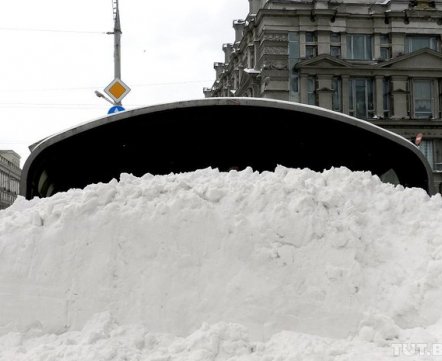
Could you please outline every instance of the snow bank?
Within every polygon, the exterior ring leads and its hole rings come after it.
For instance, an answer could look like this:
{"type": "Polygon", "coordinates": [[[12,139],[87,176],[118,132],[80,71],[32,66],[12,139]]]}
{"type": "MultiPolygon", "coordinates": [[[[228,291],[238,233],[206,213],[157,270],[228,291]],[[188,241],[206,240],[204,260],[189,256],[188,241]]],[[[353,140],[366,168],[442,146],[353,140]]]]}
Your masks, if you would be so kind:
{"type": "Polygon", "coordinates": [[[10,208],[0,212],[0,335],[0,360],[129,360],[198,359],[202,360],[292,358],[308,355],[307,360],[381,360],[393,357],[391,343],[410,342],[442,342],[442,308],[438,307],[442,298],[442,202],[440,196],[429,198],[423,190],[403,188],[381,183],[377,177],[344,169],[333,169],[322,173],[278,167],[275,172],[255,173],[250,171],[223,173],[210,169],[179,175],[134,177],[122,174],[121,180],[56,195],[48,199],[27,201],[20,199],[10,208]]]}

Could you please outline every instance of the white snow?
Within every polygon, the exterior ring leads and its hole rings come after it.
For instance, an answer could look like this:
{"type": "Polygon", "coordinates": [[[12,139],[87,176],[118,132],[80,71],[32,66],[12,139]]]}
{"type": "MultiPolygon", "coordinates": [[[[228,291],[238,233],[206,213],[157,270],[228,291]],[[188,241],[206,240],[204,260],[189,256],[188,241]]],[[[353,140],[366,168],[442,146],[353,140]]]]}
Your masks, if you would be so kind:
{"type": "Polygon", "coordinates": [[[262,71],[251,68],[245,68],[244,71],[245,73],[252,74],[260,74],[261,72],[262,71]]]}
{"type": "Polygon", "coordinates": [[[120,181],[88,186],[85,190],[72,190],[46,199],[27,201],[20,197],[11,208],[0,212],[0,361],[97,360],[242,360],[413,360],[403,353],[395,357],[392,345],[402,343],[442,343],[442,201],[440,195],[429,198],[423,190],[394,187],[367,173],[335,168],[322,173],[279,167],[273,172],[234,171],[223,173],[210,169],[178,175],[134,177],[123,173],[120,181]]]}

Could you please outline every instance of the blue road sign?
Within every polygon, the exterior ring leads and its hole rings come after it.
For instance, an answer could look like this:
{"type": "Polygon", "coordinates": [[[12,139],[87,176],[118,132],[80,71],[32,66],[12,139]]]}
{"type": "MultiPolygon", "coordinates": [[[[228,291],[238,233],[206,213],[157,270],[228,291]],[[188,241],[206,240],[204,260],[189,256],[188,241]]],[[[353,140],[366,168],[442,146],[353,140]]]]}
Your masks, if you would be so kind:
{"type": "Polygon", "coordinates": [[[125,108],[121,106],[115,105],[117,106],[113,106],[109,109],[108,114],[112,114],[120,112],[125,111],[125,108]]]}

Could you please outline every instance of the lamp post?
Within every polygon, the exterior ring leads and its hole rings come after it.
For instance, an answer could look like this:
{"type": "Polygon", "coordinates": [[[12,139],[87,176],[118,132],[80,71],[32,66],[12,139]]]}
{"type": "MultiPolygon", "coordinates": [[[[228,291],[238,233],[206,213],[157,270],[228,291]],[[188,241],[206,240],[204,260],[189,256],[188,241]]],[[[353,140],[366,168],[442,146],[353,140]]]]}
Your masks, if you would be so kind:
{"type": "Polygon", "coordinates": [[[114,78],[121,79],[121,33],[122,35],[121,29],[119,11],[119,5],[118,0],[113,0],[114,29],[113,33],[114,37],[114,78]]]}
{"type": "Polygon", "coordinates": [[[125,96],[130,92],[130,88],[121,80],[121,33],[122,35],[120,20],[119,9],[119,5],[118,0],[112,0],[113,12],[114,27],[113,32],[106,33],[114,35],[114,79],[108,86],[105,90],[105,93],[113,100],[111,100],[98,91],[95,91],[96,96],[104,99],[114,105],[122,109],[122,104],[121,102],[124,96],[125,96]]]}
{"type": "Polygon", "coordinates": [[[108,102],[113,105],[116,105],[115,102],[110,99],[100,92],[96,90],[95,93],[96,96],[100,98],[102,98],[108,102]]]}

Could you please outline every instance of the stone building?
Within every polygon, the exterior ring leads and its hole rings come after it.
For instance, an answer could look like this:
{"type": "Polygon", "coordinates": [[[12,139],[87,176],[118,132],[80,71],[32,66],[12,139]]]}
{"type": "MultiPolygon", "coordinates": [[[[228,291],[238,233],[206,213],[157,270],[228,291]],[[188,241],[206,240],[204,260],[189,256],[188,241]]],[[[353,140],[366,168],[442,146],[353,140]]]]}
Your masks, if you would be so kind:
{"type": "Polygon", "coordinates": [[[21,174],[20,163],[20,156],[15,152],[11,150],[0,150],[0,209],[6,208],[12,204],[16,199],[19,192],[19,187],[21,174]]]}
{"type": "Polygon", "coordinates": [[[442,3],[420,0],[370,0],[366,1],[356,0],[249,0],[249,12],[245,20],[234,20],[235,42],[223,45],[224,61],[215,63],[216,79],[212,87],[203,89],[206,97],[263,97],[315,105],[361,118],[399,134],[417,144],[427,158],[434,172],[436,190],[442,191],[442,3]]]}

